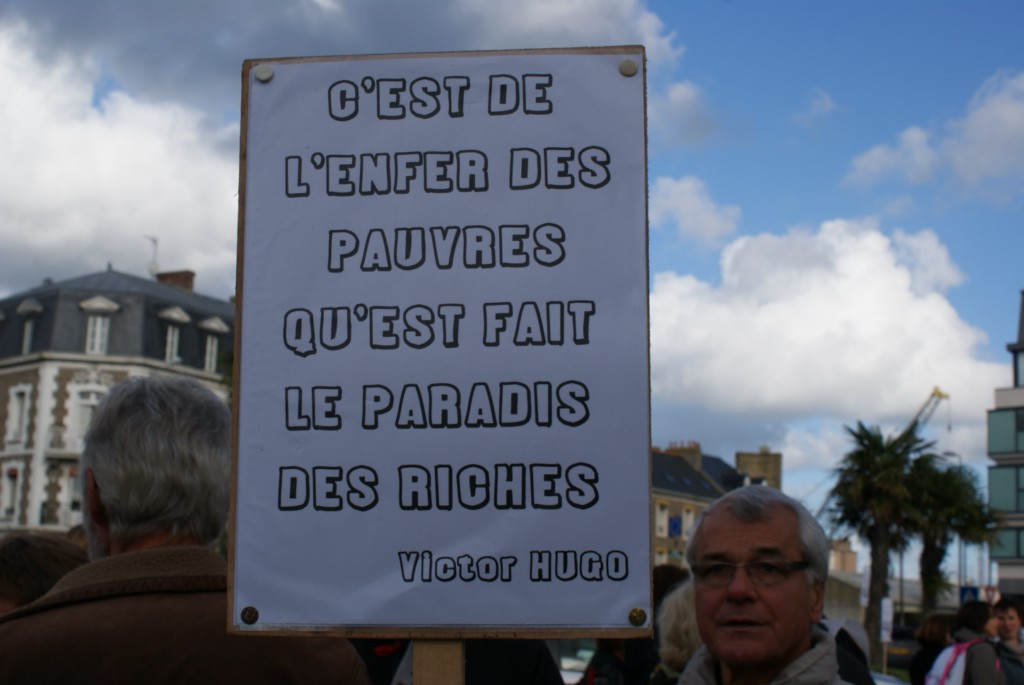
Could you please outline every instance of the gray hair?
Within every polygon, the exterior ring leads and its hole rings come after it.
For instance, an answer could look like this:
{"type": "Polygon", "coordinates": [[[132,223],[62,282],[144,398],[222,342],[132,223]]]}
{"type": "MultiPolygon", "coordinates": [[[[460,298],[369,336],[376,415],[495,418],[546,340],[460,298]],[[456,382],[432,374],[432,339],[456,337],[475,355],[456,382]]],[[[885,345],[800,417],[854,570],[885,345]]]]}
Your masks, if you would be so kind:
{"type": "Polygon", "coordinates": [[[703,643],[697,625],[693,582],[688,580],[674,588],[663,600],[657,612],[657,623],[659,638],[659,646],[658,653],[661,660],[676,670],[682,670],[703,643]]]}
{"type": "Polygon", "coordinates": [[[830,547],[828,537],[816,519],[801,503],[778,490],[764,485],[749,485],[729,492],[701,512],[692,526],[686,552],[687,561],[691,566],[696,563],[698,538],[702,524],[709,514],[723,507],[738,520],[749,522],[765,522],[781,507],[790,510],[797,516],[801,554],[810,565],[807,571],[810,582],[827,581],[830,547]]]}
{"type": "Polygon", "coordinates": [[[197,381],[182,377],[153,376],[132,378],[114,387],[97,408],[87,433],[81,461],[83,478],[87,468],[91,470],[108,517],[111,539],[126,544],[156,532],[192,538],[204,544],[215,541],[227,518],[230,480],[230,414],[225,402],[197,381]]]}

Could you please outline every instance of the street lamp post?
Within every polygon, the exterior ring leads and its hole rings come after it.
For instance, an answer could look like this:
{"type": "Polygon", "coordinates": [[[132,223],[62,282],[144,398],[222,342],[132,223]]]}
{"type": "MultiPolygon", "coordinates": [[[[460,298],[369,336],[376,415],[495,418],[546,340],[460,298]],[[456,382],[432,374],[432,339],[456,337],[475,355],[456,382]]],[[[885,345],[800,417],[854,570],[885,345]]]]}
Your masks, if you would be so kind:
{"type": "MultiPolygon", "coordinates": [[[[965,550],[964,549],[962,537],[957,535],[957,596],[959,599],[959,593],[964,583],[964,576],[963,571],[965,550]]],[[[962,469],[963,467],[961,454],[951,451],[946,451],[942,453],[942,457],[955,457],[958,464],[958,469],[962,469]]]]}

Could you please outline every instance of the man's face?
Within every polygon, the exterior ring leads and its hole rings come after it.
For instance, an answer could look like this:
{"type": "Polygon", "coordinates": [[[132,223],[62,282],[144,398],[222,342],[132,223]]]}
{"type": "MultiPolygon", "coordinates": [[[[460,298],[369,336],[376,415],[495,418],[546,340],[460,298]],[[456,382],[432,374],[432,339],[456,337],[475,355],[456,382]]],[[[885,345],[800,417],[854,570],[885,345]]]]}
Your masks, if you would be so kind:
{"type": "MultiPolygon", "coordinates": [[[[750,582],[745,569],[737,569],[732,581],[722,587],[711,587],[697,580],[694,587],[698,629],[710,652],[721,662],[723,684],[754,673],[767,681],[810,648],[811,625],[821,619],[824,593],[822,582],[811,584],[804,570],[794,571],[778,584],[771,586],[756,586],[750,582]]],[[[693,544],[697,545],[696,563],[721,562],[738,564],[754,561],[802,561],[796,515],[785,507],[778,507],[769,519],[763,522],[743,522],[724,509],[716,510],[705,519],[693,544]]]]}
{"type": "Polygon", "coordinates": [[[1021,626],[1021,620],[1017,611],[1011,608],[997,611],[996,616],[998,623],[998,635],[1004,641],[1016,643],[1019,639],[1019,633],[1021,626]]]}

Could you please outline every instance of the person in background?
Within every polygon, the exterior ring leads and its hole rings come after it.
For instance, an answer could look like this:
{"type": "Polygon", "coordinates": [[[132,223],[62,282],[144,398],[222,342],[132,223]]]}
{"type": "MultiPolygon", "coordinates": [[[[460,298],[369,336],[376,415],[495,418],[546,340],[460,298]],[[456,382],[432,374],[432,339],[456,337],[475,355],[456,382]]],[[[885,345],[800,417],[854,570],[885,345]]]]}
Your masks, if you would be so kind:
{"type": "Polygon", "coordinates": [[[1002,599],[995,604],[994,609],[997,620],[997,630],[999,637],[997,648],[998,655],[1005,674],[1007,685],[1024,685],[1024,646],[1020,640],[1021,624],[1020,610],[1017,603],[1009,599],[1002,599]]]}
{"type": "MultiPolygon", "coordinates": [[[[621,639],[597,639],[595,652],[577,685],[646,685],[659,662],[659,634],[656,621],[653,638],[621,639]]],[[[652,569],[652,593],[654,616],[657,616],[661,602],[671,589],[689,577],[689,570],[673,564],[659,564],[652,569]]]]}
{"type": "Polygon", "coordinates": [[[199,382],[184,377],[132,378],[114,387],[96,409],[86,436],[81,462],[84,520],[91,562],[70,571],[42,598],[0,617],[0,683],[44,685],[82,683],[169,685],[221,685],[226,682],[253,685],[369,685],[365,665],[345,639],[297,636],[241,636],[227,633],[227,584],[225,560],[210,547],[225,524],[228,509],[230,417],[226,404],[199,382]]]}
{"type": "MultiPolygon", "coordinates": [[[[499,639],[467,639],[465,645],[464,684],[469,685],[564,685],[559,668],[545,642],[541,640],[499,639]]],[[[372,685],[416,685],[412,675],[412,651],[415,647],[409,640],[401,639],[358,638],[350,640],[366,664],[372,685]]]]}
{"type": "Polygon", "coordinates": [[[0,614],[6,613],[33,601],[47,592],[65,574],[89,561],[86,552],[65,538],[48,535],[26,533],[9,535],[0,542],[0,614]]]}
{"type": "Polygon", "coordinates": [[[834,619],[826,617],[818,624],[833,636],[836,643],[836,654],[840,677],[851,685],[876,685],[869,669],[868,654],[868,641],[866,632],[860,624],[848,619],[834,619]]]}
{"type": "Polygon", "coordinates": [[[963,685],[1006,685],[1006,679],[997,654],[997,648],[993,641],[997,636],[998,623],[993,607],[984,601],[966,601],[958,611],[954,620],[953,639],[955,643],[968,643],[966,654],[966,665],[963,685]]]}
{"type": "Polygon", "coordinates": [[[696,621],[693,584],[687,582],[678,586],[664,598],[657,613],[657,629],[659,637],[659,647],[658,652],[660,660],[651,675],[648,685],[675,685],[687,663],[702,644],[696,621]]]}
{"type": "Polygon", "coordinates": [[[949,645],[951,638],[949,617],[935,613],[931,613],[925,618],[915,631],[915,638],[920,646],[912,658],[909,669],[911,685],[925,685],[928,673],[939,654],[949,645]]]}

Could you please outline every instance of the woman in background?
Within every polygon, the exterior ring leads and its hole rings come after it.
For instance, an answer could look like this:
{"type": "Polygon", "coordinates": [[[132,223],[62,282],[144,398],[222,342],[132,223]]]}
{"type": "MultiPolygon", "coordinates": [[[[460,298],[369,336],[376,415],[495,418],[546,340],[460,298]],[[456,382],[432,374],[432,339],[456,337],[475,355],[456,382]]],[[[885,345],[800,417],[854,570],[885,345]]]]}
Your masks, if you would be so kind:
{"type": "Polygon", "coordinates": [[[933,613],[928,615],[915,631],[915,637],[920,647],[911,660],[909,670],[911,685],[925,685],[925,679],[934,661],[951,640],[949,617],[933,613]]]}

